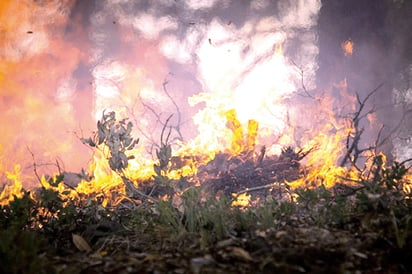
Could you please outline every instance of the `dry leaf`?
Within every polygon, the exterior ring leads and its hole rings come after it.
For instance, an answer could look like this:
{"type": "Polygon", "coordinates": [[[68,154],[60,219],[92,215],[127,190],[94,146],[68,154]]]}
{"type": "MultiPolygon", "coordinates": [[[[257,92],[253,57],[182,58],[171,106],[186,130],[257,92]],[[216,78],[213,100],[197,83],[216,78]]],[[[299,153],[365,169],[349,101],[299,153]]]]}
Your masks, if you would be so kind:
{"type": "Polygon", "coordinates": [[[151,261],[160,260],[162,258],[161,255],[153,253],[154,254],[146,254],[146,257],[145,255],[144,261],[151,261]]]}
{"type": "Polygon", "coordinates": [[[91,252],[92,250],[88,243],[86,241],[83,237],[77,234],[72,234],[72,239],[74,244],[79,251],[86,252],[91,252]]]}
{"type": "Polygon", "coordinates": [[[216,247],[219,249],[229,246],[233,245],[237,242],[234,239],[230,238],[228,239],[227,239],[220,241],[216,244],[216,247]]]}
{"type": "Polygon", "coordinates": [[[288,235],[289,234],[285,231],[281,230],[279,231],[277,231],[275,235],[276,238],[278,239],[284,236],[288,235]]]}
{"type": "Polygon", "coordinates": [[[267,236],[266,231],[262,230],[257,230],[255,231],[256,235],[256,236],[264,238],[268,237],[267,236]]]}
{"type": "Polygon", "coordinates": [[[250,252],[248,252],[242,248],[238,247],[232,247],[231,250],[232,254],[231,255],[236,258],[245,261],[253,261],[253,259],[249,253],[250,252]]]}
{"type": "Polygon", "coordinates": [[[368,258],[367,254],[363,253],[362,253],[358,251],[354,248],[351,248],[350,251],[351,251],[353,255],[357,256],[363,259],[367,259],[368,258]]]}

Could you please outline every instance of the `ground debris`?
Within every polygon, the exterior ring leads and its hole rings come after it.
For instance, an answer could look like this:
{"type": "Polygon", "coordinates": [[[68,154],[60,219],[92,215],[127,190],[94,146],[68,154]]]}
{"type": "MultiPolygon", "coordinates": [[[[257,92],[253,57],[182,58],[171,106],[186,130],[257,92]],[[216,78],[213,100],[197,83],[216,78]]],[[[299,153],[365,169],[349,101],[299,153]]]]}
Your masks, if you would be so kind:
{"type": "MultiPolygon", "coordinates": [[[[377,239],[370,239],[369,243],[355,234],[348,231],[335,229],[331,230],[314,226],[302,227],[285,226],[282,230],[271,229],[263,233],[252,233],[240,238],[229,238],[219,242],[213,247],[202,250],[194,238],[189,240],[183,245],[179,245],[172,241],[162,245],[159,243],[166,239],[166,235],[135,235],[134,240],[129,239],[129,249],[119,248],[106,243],[106,250],[87,254],[75,252],[69,256],[55,256],[50,259],[61,273],[160,273],[249,273],[253,272],[262,273],[272,273],[276,272],[299,273],[303,272],[318,273],[338,273],[359,271],[368,273],[381,270],[381,264],[389,262],[376,261],[390,253],[382,247],[377,249],[376,244],[383,244],[377,239]],[[155,241],[152,237],[158,237],[155,241]],[[141,250],[137,252],[132,250],[141,250]]],[[[111,241],[115,245],[124,240],[111,241]]],[[[392,268],[386,264],[385,269],[392,268]]]]}

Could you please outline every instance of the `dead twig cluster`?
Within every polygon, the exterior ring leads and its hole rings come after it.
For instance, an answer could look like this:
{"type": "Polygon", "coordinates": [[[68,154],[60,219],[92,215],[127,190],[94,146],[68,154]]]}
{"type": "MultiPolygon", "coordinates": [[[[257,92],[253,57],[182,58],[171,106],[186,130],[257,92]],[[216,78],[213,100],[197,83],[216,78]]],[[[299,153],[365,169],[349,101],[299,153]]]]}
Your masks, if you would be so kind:
{"type": "Polygon", "coordinates": [[[233,195],[236,197],[243,193],[252,193],[253,198],[263,198],[268,195],[275,195],[281,199],[288,195],[289,191],[286,181],[294,181],[300,177],[300,161],[310,152],[299,150],[296,152],[290,147],[284,149],[280,156],[265,156],[261,153],[255,157],[244,155],[233,156],[226,153],[218,153],[213,160],[198,168],[197,178],[208,191],[215,194],[221,192],[230,197],[233,195]]]}

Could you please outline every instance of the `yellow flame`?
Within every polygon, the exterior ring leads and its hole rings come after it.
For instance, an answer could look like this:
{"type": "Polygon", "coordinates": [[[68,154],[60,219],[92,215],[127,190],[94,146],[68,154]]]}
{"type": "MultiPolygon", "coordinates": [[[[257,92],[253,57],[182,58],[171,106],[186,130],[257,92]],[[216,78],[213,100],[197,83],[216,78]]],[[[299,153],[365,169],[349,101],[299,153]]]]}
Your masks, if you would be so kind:
{"type": "Polygon", "coordinates": [[[313,143],[308,147],[315,149],[309,153],[307,163],[308,161],[307,173],[305,176],[288,184],[293,188],[310,186],[308,187],[316,187],[323,185],[328,188],[334,186],[340,177],[344,177],[348,172],[345,168],[337,166],[336,162],[342,154],[341,147],[345,136],[337,134],[333,136],[331,136],[321,133],[313,140],[313,143]]]}
{"type": "Polygon", "coordinates": [[[184,166],[177,169],[173,169],[167,174],[169,178],[178,180],[183,177],[187,177],[195,175],[197,172],[197,162],[196,164],[193,160],[189,160],[184,162],[185,164],[184,166]]]}
{"type": "MultiPolygon", "coordinates": [[[[302,187],[316,187],[323,185],[328,188],[332,187],[339,182],[343,182],[342,178],[348,178],[355,179],[356,175],[353,171],[344,167],[338,165],[339,160],[343,157],[346,152],[346,142],[348,137],[353,130],[352,125],[346,118],[340,118],[336,113],[335,108],[344,106],[343,101],[338,101],[330,96],[324,96],[318,99],[318,103],[315,107],[314,112],[308,112],[309,115],[319,123],[317,127],[313,129],[313,134],[309,134],[309,139],[303,138],[305,141],[304,150],[311,150],[305,159],[306,170],[303,177],[288,184],[293,188],[302,187]]],[[[351,111],[354,109],[355,99],[347,94],[346,89],[346,79],[336,85],[341,90],[341,96],[345,99],[346,111],[351,111]]]]}
{"type": "Polygon", "coordinates": [[[244,149],[243,134],[243,130],[239,120],[237,119],[236,110],[232,109],[226,112],[226,118],[228,127],[232,132],[232,137],[231,146],[230,150],[232,154],[237,155],[243,151],[244,149]]]}
{"type": "Polygon", "coordinates": [[[120,176],[111,170],[107,160],[102,153],[99,153],[94,156],[93,163],[90,168],[93,173],[93,179],[90,181],[83,181],[77,186],[76,190],[80,193],[87,194],[97,193],[103,195],[102,205],[105,206],[111,201],[115,200],[114,194],[119,195],[125,194],[125,188],[122,180],[120,176]]]}
{"type": "Polygon", "coordinates": [[[404,180],[405,178],[405,183],[403,185],[403,190],[405,194],[410,195],[412,194],[412,173],[408,173],[407,175],[406,173],[404,180]]]}
{"type": "MultiPolygon", "coordinates": [[[[237,198],[233,201],[231,205],[233,206],[244,207],[248,206],[250,204],[251,196],[251,195],[246,192],[244,193],[242,193],[236,197],[237,198]]],[[[236,196],[236,194],[232,194],[232,196],[236,196]]]]}
{"type": "Polygon", "coordinates": [[[5,205],[14,200],[14,197],[21,198],[23,195],[22,191],[23,189],[21,180],[20,175],[20,165],[15,165],[14,168],[14,172],[6,172],[6,175],[7,179],[11,180],[13,184],[7,185],[5,185],[4,188],[0,194],[0,205],[4,206],[5,205]]]}
{"type": "Polygon", "coordinates": [[[283,48],[282,43],[276,43],[274,46],[274,54],[278,56],[283,56],[283,48]]]}

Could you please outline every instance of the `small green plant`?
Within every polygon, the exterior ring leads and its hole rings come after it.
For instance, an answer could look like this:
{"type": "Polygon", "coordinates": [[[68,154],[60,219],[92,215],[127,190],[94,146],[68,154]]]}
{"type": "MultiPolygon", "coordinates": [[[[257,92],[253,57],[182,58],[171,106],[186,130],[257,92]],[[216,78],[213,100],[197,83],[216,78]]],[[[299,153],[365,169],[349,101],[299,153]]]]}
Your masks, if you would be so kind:
{"type": "Polygon", "coordinates": [[[396,241],[396,244],[398,248],[402,248],[405,246],[407,238],[411,230],[412,216],[411,214],[407,214],[407,215],[400,219],[396,217],[394,211],[392,210],[391,209],[390,214],[391,220],[396,241]]]}
{"type": "Polygon", "coordinates": [[[406,199],[406,195],[403,191],[403,185],[406,183],[405,176],[409,170],[401,163],[395,162],[390,167],[386,168],[381,155],[378,155],[374,158],[372,167],[366,177],[361,180],[362,187],[358,193],[357,196],[360,205],[359,210],[365,212],[372,211],[385,214],[389,214],[390,210],[398,211],[406,208],[407,206],[410,210],[410,202],[406,199]]]}
{"type": "MultiPolygon", "coordinates": [[[[385,225],[385,232],[395,241],[395,245],[399,248],[403,248],[411,232],[412,208],[412,201],[409,194],[405,193],[403,189],[404,184],[410,183],[407,178],[408,170],[405,166],[405,162],[401,163],[395,161],[391,166],[385,168],[384,160],[380,154],[373,159],[373,163],[367,176],[361,180],[361,187],[357,193],[356,197],[357,211],[366,216],[373,216],[374,220],[379,220],[380,224],[385,225]]],[[[367,224],[377,223],[368,221],[367,224]]],[[[367,229],[373,229],[372,226],[367,229]]]]}
{"type": "Polygon", "coordinates": [[[211,238],[220,239],[228,235],[229,224],[231,219],[231,210],[230,203],[226,200],[224,198],[218,199],[211,197],[204,199],[201,198],[201,193],[199,188],[191,188],[186,191],[180,196],[181,202],[178,206],[174,205],[171,200],[159,201],[156,205],[156,211],[158,212],[159,216],[158,222],[162,224],[170,227],[174,230],[175,234],[180,234],[184,231],[190,233],[201,233],[207,231],[211,238]]]}
{"type": "Polygon", "coordinates": [[[166,121],[161,133],[160,141],[160,145],[159,149],[156,149],[156,155],[158,160],[158,164],[154,164],[155,179],[155,183],[161,186],[166,186],[171,187],[171,181],[167,175],[170,171],[172,153],[172,149],[169,140],[171,132],[170,127],[165,139],[165,132],[167,125],[169,121],[172,116],[170,116],[166,121]]]}
{"type": "Polygon", "coordinates": [[[325,218],[327,215],[327,206],[331,201],[332,197],[330,192],[322,185],[314,189],[308,188],[301,188],[296,190],[295,192],[298,196],[297,197],[297,202],[301,211],[305,212],[305,215],[309,217],[307,221],[309,222],[313,222],[316,224],[325,224],[325,218]]]}
{"type": "Polygon", "coordinates": [[[254,219],[257,220],[257,223],[260,229],[267,229],[277,227],[287,223],[290,217],[296,213],[297,208],[295,203],[287,201],[280,202],[276,200],[271,198],[258,205],[254,208],[248,208],[247,211],[253,213],[253,216],[246,221],[249,222],[254,219]]]}
{"type": "Polygon", "coordinates": [[[202,232],[208,231],[208,234],[215,238],[220,239],[228,235],[230,227],[229,223],[231,219],[231,209],[227,199],[223,197],[215,198],[217,197],[208,197],[202,198],[202,193],[200,188],[192,188],[183,193],[182,198],[182,208],[184,224],[187,231],[192,232],[202,232]]]}
{"type": "Polygon", "coordinates": [[[127,119],[123,119],[118,121],[116,119],[116,113],[113,111],[107,113],[103,112],[102,117],[97,123],[97,131],[94,136],[86,139],[81,137],[82,142],[92,147],[97,147],[103,144],[109,149],[108,161],[111,169],[119,173],[121,173],[128,165],[128,160],[133,159],[135,156],[126,156],[126,151],[132,150],[139,141],[139,139],[135,139],[131,136],[133,125],[131,121],[127,122],[127,119]]]}
{"type": "Polygon", "coordinates": [[[127,122],[127,118],[118,121],[116,118],[116,114],[114,111],[107,113],[103,112],[102,117],[97,123],[97,131],[93,137],[85,138],[79,138],[84,144],[101,149],[107,158],[110,168],[120,176],[126,188],[126,192],[129,197],[133,197],[137,194],[143,197],[147,196],[137,190],[132,181],[125,176],[124,171],[128,166],[128,161],[135,158],[133,155],[127,156],[125,152],[132,150],[139,141],[139,139],[135,139],[131,136],[133,125],[131,121],[127,122]],[[104,151],[108,148],[109,151],[104,151]]]}

